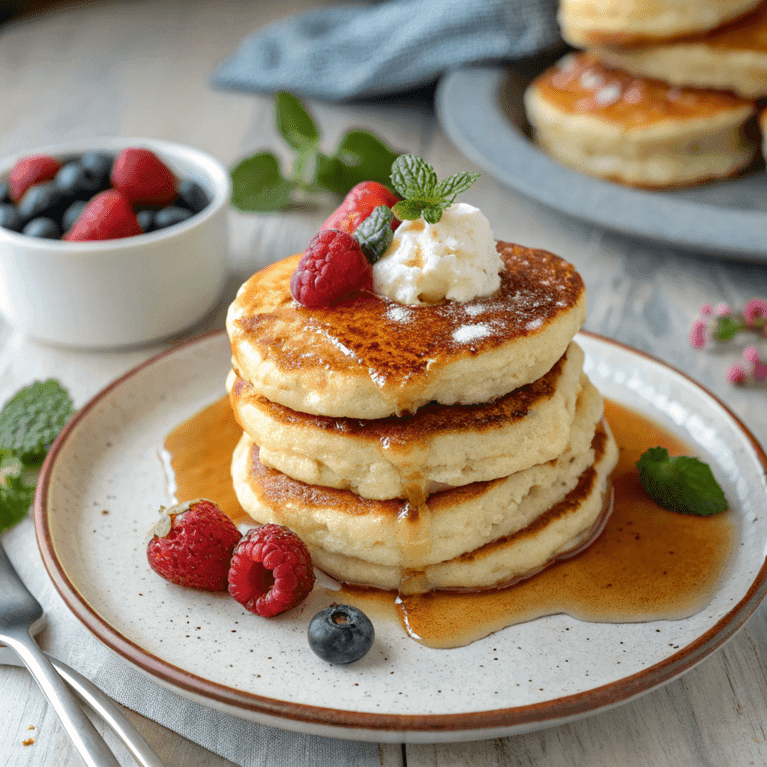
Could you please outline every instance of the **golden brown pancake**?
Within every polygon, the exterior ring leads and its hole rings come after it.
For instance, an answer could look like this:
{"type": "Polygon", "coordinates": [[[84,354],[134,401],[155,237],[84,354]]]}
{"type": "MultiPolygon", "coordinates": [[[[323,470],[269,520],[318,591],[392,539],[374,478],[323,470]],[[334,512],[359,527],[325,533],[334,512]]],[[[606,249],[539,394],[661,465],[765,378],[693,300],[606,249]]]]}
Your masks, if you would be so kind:
{"type": "Polygon", "coordinates": [[[575,47],[586,47],[597,44],[618,45],[648,45],[685,36],[707,32],[747,14],[758,6],[762,0],[560,0],[558,15],[560,29],[565,40],[575,47]]]}
{"type": "Polygon", "coordinates": [[[359,293],[327,309],[308,309],[294,302],[288,283],[300,256],[294,256],[256,273],[242,286],[228,312],[227,327],[231,341],[233,370],[259,393],[271,401],[300,412],[335,417],[371,419],[411,413],[432,400],[444,405],[487,402],[540,378],[556,363],[587,316],[584,284],[574,267],[553,254],[507,243],[497,243],[506,268],[501,274],[501,287],[495,294],[464,303],[450,302],[428,306],[404,306],[370,293],[359,293]]]}
{"type": "Polygon", "coordinates": [[[255,392],[250,384],[232,374],[227,382],[233,411],[241,427],[259,447],[260,462],[304,483],[351,490],[364,497],[374,499],[405,498],[415,485],[427,493],[456,486],[505,476],[558,456],[567,446],[577,396],[581,388],[583,353],[573,341],[564,356],[542,377],[486,405],[425,405],[413,415],[372,420],[332,418],[301,413],[271,402],[255,392]]]}
{"type": "Polygon", "coordinates": [[[590,53],[569,54],[535,79],[525,92],[525,107],[536,141],[549,153],[562,162],[586,173],[628,184],[652,188],[681,186],[732,175],[751,163],[757,150],[755,137],[749,134],[746,127],[754,112],[754,103],[730,93],[672,86],[659,80],[640,78],[606,66],[590,53]]]}
{"type": "Polygon", "coordinates": [[[756,12],[707,34],[645,48],[592,47],[591,51],[606,63],[637,76],[661,79],[675,85],[731,91],[746,98],[756,99],[767,95],[767,3],[764,3],[756,12]]]}
{"type": "Polygon", "coordinates": [[[403,568],[420,568],[453,558],[525,527],[559,501],[577,484],[579,475],[594,463],[592,441],[603,411],[603,400],[594,386],[588,380],[579,398],[567,448],[557,458],[496,480],[477,482],[443,491],[418,500],[369,500],[348,491],[320,487],[297,481],[264,466],[258,459],[258,447],[244,435],[233,455],[232,474],[235,490],[242,506],[256,521],[284,524],[296,531],[309,546],[380,565],[403,568]]]}

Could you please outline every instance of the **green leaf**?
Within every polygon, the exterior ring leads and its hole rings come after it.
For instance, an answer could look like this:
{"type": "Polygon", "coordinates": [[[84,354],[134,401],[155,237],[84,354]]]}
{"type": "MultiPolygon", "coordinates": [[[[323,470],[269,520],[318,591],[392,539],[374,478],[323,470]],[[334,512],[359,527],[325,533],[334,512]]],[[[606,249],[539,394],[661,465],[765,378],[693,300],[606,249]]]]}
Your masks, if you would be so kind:
{"type": "Polygon", "coordinates": [[[283,209],[291,203],[293,184],[282,176],[278,160],[274,154],[267,152],[262,152],[243,160],[230,170],[233,186],[231,201],[234,206],[243,211],[271,211],[283,209]]]}
{"type": "Polygon", "coordinates": [[[341,196],[345,195],[355,184],[349,184],[347,180],[346,170],[342,162],[336,157],[331,157],[318,152],[315,181],[318,186],[326,190],[341,196]]]}
{"type": "Polygon", "coordinates": [[[746,329],[746,325],[744,321],[725,316],[718,319],[715,335],[716,340],[723,341],[728,341],[733,339],[738,332],[746,329]]]}
{"type": "Polygon", "coordinates": [[[456,173],[439,183],[436,190],[436,194],[446,200],[449,198],[451,204],[456,195],[469,189],[482,174],[474,172],[464,172],[462,173],[456,173]]]}
{"type": "Polygon", "coordinates": [[[421,215],[426,222],[430,224],[437,224],[441,219],[444,208],[441,206],[429,206],[423,208],[421,215]]]}
{"type": "Polygon", "coordinates": [[[436,201],[435,191],[438,184],[436,173],[430,164],[421,158],[411,154],[400,155],[394,162],[391,171],[391,182],[401,197],[416,200],[436,201]]]}
{"type": "Polygon", "coordinates": [[[8,401],[0,412],[0,450],[15,454],[25,465],[34,464],[42,461],[50,445],[72,415],[73,407],[69,394],[57,380],[50,379],[45,381],[38,381],[19,391],[8,401]]]}
{"type": "Polygon", "coordinates": [[[400,221],[420,219],[424,205],[419,201],[409,199],[405,199],[396,203],[392,209],[394,214],[400,221]]]}
{"type": "Polygon", "coordinates": [[[275,94],[275,119],[278,130],[286,142],[294,149],[300,151],[317,146],[320,136],[319,129],[311,116],[297,97],[291,93],[282,92],[275,94]]]}
{"type": "Polygon", "coordinates": [[[723,491],[716,481],[709,466],[695,457],[684,456],[670,457],[666,448],[654,447],[645,452],[637,463],[641,483],[646,492],[661,506],[675,512],[694,515],[707,516],[721,513],[727,509],[727,502],[723,491]]]}
{"type": "Polygon", "coordinates": [[[34,495],[34,487],[27,485],[22,478],[23,465],[19,458],[11,454],[0,454],[0,533],[12,527],[25,517],[32,503],[34,495]]]}
{"type": "Polygon", "coordinates": [[[399,154],[393,151],[380,139],[370,132],[361,130],[351,130],[344,135],[339,143],[334,155],[344,166],[345,180],[350,190],[354,185],[363,181],[375,181],[389,187],[392,165],[399,154]]]}
{"type": "Polygon", "coordinates": [[[376,207],[367,218],[360,223],[353,235],[359,244],[368,261],[372,264],[376,263],[387,250],[393,239],[393,232],[391,226],[393,215],[392,210],[384,205],[376,207]]]}

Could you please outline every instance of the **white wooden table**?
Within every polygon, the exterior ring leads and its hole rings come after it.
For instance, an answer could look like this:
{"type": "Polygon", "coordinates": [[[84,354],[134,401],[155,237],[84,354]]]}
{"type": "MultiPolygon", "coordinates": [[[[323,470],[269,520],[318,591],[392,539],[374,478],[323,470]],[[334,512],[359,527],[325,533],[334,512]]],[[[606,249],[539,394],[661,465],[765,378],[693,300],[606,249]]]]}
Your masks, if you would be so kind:
{"type": "MultiPolygon", "coordinates": [[[[60,140],[101,136],[148,136],[192,144],[230,164],[257,149],[272,148],[288,158],[273,128],[271,98],[213,91],[208,84],[210,74],[248,32],[267,21],[320,3],[301,0],[176,0],[58,5],[48,12],[0,26],[0,155],[60,140]]],[[[502,740],[438,746],[380,746],[380,762],[386,766],[430,767],[455,765],[583,767],[587,766],[767,765],[767,609],[764,605],[730,643],[676,682],[616,709],[564,726],[502,740]]],[[[550,250],[575,263],[587,283],[590,309],[587,329],[615,338],[670,362],[711,389],[745,421],[763,444],[767,443],[767,389],[736,390],[723,379],[725,360],[692,350],[687,343],[687,330],[701,303],[723,301],[741,307],[748,298],[767,295],[767,267],[721,261],[633,242],[560,216],[515,194],[484,174],[470,195],[491,221],[498,238],[550,250]]],[[[352,125],[373,129],[391,145],[425,156],[442,176],[472,166],[452,145],[438,125],[429,98],[419,96],[353,105],[309,104],[330,147],[352,125]]],[[[65,351],[28,341],[0,323],[0,397],[2,401],[34,379],[54,374],[71,389],[78,407],[119,374],[168,345],[104,354],[65,351]]],[[[0,667],[0,764],[15,767],[81,764],[56,720],[24,670],[0,667]],[[31,734],[35,745],[21,745],[31,734]]],[[[224,310],[238,286],[252,271],[302,248],[330,211],[322,209],[269,215],[230,214],[231,279],[217,311],[185,335],[223,326],[224,310]]],[[[169,765],[211,765],[230,763],[133,712],[126,712],[169,765]]],[[[260,765],[280,761],[265,755],[260,765]]],[[[127,765],[127,752],[118,750],[127,765]]]]}

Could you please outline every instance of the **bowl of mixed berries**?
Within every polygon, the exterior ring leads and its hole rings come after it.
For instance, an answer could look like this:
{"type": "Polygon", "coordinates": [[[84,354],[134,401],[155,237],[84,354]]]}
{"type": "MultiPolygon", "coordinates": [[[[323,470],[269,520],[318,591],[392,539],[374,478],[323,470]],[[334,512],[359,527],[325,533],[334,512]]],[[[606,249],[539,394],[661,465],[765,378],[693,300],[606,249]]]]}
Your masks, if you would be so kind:
{"type": "Polygon", "coordinates": [[[168,142],[146,139],[102,139],[24,151],[0,162],[0,310],[16,328],[42,341],[85,348],[109,348],[140,344],[168,337],[194,324],[212,309],[221,295],[227,272],[227,233],[226,210],[231,190],[228,170],[218,160],[197,149],[168,142]]]}

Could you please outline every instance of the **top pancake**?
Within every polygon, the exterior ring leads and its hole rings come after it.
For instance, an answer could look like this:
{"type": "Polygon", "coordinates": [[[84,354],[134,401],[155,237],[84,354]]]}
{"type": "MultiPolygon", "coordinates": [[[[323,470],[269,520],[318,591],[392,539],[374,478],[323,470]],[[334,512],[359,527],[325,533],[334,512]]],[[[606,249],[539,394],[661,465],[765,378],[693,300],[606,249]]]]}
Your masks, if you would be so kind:
{"type": "Polygon", "coordinates": [[[594,44],[623,45],[650,44],[679,37],[708,31],[748,13],[760,4],[760,0],[631,0],[561,0],[558,17],[561,32],[566,41],[579,48],[594,44]]]}
{"type": "Polygon", "coordinates": [[[547,252],[499,242],[497,246],[507,269],[501,272],[501,286],[495,294],[463,303],[449,302],[428,306],[404,306],[370,293],[359,293],[327,309],[309,309],[294,302],[288,284],[300,256],[290,257],[256,273],[242,286],[228,312],[227,321],[235,372],[267,399],[301,412],[326,416],[370,419],[410,413],[432,400],[442,404],[473,404],[492,400],[543,376],[559,359],[586,318],[585,287],[574,266],[547,252]]]}
{"type": "Polygon", "coordinates": [[[635,75],[660,79],[676,85],[726,90],[748,98],[760,98],[767,95],[767,1],[753,13],[705,34],[653,46],[636,48],[595,46],[590,50],[605,62],[635,75]]]}

